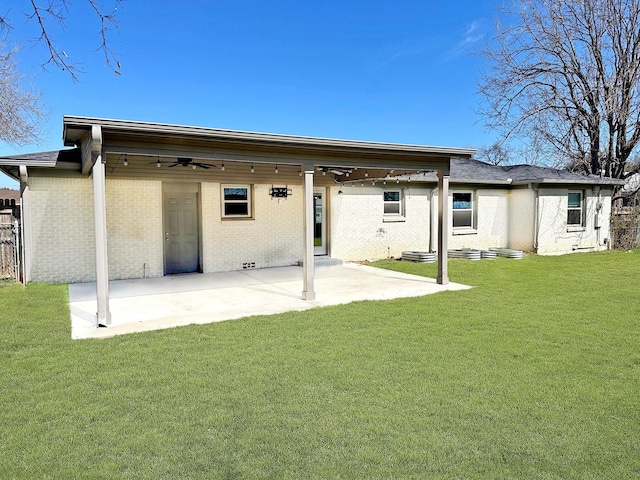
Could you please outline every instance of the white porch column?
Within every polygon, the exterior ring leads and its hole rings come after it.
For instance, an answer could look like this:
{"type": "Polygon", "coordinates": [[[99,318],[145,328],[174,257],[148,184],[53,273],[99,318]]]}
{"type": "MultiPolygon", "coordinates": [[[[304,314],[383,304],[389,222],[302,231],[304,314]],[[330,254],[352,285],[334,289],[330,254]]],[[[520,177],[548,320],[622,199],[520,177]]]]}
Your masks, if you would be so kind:
{"type": "Polygon", "coordinates": [[[314,168],[312,164],[302,166],[304,173],[303,180],[304,227],[303,272],[303,287],[302,298],[305,300],[315,300],[314,279],[315,274],[314,251],[314,198],[313,194],[314,186],[313,178],[314,172],[314,168]]]}
{"type": "Polygon", "coordinates": [[[438,271],[437,284],[445,285],[449,283],[448,274],[448,239],[449,211],[448,206],[449,178],[449,172],[438,171],[438,246],[437,250],[438,264],[438,271]]]}
{"type": "Polygon", "coordinates": [[[22,261],[22,280],[24,284],[28,283],[31,279],[32,259],[32,246],[30,202],[30,189],[27,168],[25,165],[19,165],[21,197],[21,239],[22,261]]]}
{"type": "Polygon", "coordinates": [[[92,129],[92,155],[94,162],[92,169],[94,205],[94,220],[96,255],[96,293],[97,303],[96,326],[111,324],[111,314],[109,308],[109,290],[107,244],[106,211],[106,196],[104,156],[101,149],[102,143],[101,128],[94,125],[92,129]]]}

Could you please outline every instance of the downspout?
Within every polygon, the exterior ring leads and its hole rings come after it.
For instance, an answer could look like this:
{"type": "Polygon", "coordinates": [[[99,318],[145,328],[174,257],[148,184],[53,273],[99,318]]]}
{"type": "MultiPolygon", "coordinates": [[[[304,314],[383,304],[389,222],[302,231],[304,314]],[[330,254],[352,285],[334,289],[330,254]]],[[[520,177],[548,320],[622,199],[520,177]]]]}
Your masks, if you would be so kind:
{"type": "Polygon", "coordinates": [[[91,133],[91,160],[92,164],[91,171],[93,183],[94,217],[96,264],[96,296],[97,302],[96,327],[105,326],[111,324],[111,313],[109,307],[108,247],[106,221],[106,202],[105,155],[102,149],[102,131],[100,125],[93,125],[91,133]]]}
{"type": "Polygon", "coordinates": [[[602,206],[600,193],[600,186],[594,186],[593,191],[596,195],[596,205],[594,221],[594,228],[596,235],[596,245],[602,246],[601,241],[601,214],[602,206]]]}
{"type": "Polygon", "coordinates": [[[32,246],[30,213],[30,188],[27,167],[24,165],[20,165],[19,168],[21,199],[20,212],[21,210],[21,245],[22,267],[22,281],[25,285],[31,281],[31,271],[32,257],[31,250],[32,246]]]}
{"type": "Polygon", "coordinates": [[[441,170],[438,171],[438,187],[439,191],[438,206],[438,239],[437,256],[438,270],[437,283],[441,285],[446,285],[449,283],[448,274],[448,265],[447,261],[449,226],[449,204],[448,206],[450,173],[449,168],[445,171],[441,170]]]}
{"type": "Polygon", "coordinates": [[[435,239],[436,235],[435,230],[435,210],[434,199],[437,188],[433,188],[430,192],[429,203],[429,227],[430,231],[429,242],[429,252],[431,253],[435,252],[435,239]]]}
{"type": "Polygon", "coordinates": [[[530,182],[528,185],[530,189],[534,191],[534,224],[533,247],[533,252],[537,253],[539,241],[539,192],[538,188],[534,187],[530,182]]]}

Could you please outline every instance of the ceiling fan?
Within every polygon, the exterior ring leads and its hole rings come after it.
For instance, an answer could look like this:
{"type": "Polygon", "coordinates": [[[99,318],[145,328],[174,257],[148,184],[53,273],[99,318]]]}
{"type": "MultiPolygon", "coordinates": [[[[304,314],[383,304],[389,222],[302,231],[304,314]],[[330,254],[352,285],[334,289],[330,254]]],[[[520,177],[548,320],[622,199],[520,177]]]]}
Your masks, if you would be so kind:
{"type": "Polygon", "coordinates": [[[178,157],[175,162],[167,161],[169,162],[163,162],[159,159],[155,162],[149,162],[152,164],[156,164],[159,168],[163,164],[169,164],[169,169],[177,166],[188,167],[192,167],[194,170],[198,167],[205,169],[209,169],[213,166],[195,161],[191,158],[185,157],[178,157]]]}

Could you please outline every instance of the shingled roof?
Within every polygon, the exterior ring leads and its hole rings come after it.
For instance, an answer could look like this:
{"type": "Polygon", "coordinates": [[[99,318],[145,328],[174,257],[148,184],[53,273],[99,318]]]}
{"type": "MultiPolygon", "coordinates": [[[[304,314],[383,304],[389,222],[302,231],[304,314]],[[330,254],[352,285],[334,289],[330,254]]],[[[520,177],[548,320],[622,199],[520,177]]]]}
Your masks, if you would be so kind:
{"type": "Polygon", "coordinates": [[[51,168],[65,164],[76,164],[80,165],[81,155],[79,147],[70,149],[58,150],[23,154],[0,157],[0,170],[15,179],[19,179],[19,166],[24,165],[28,167],[40,167],[51,168]]]}
{"type": "MultiPolygon", "coordinates": [[[[603,185],[621,185],[625,183],[623,180],[593,175],[586,175],[553,168],[525,165],[494,166],[478,160],[472,159],[453,158],[451,162],[450,181],[454,183],[467,183],[505,185],[525,185],[530,183],[541,184],[580,184],[603,185]]],[[[401,176],[400,179],[422,182],[437,182],[437,177],[434,171],[420,174],[401,176]]]]}

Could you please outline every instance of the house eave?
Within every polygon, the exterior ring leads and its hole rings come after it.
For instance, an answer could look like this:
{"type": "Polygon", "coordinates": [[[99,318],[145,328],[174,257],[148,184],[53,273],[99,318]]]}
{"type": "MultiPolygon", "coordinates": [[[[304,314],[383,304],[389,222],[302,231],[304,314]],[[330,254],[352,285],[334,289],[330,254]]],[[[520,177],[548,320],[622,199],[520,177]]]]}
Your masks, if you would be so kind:
{"type": "Polygon", "coordinates": [[[63,141],[66,146],[78,145],[86,133],[94,125],[99,125],[102,129],[106,145],[111,138],[140,139],[144,137],[157,139],[157,137],[189,143],[209,144],[256,149],[267,149],[278,152],[286,151],[325,156],[331,154],[354,156],[402,156],[423,158],[438,157],[446,158],[457,157],[469,158],[477,151],[473,149],[401,144],[288,135],[231,130],[170,124],[87,117],[65,115],[63,121],[63,141]]]}
{"type": "Polygon", "coordinates": [[[0,168],[0,172],[4,173],[5,174],[9,177],[17,181],[20,181],[20,177],[19,172],[17,167],[1,165],[0,168]]]}

